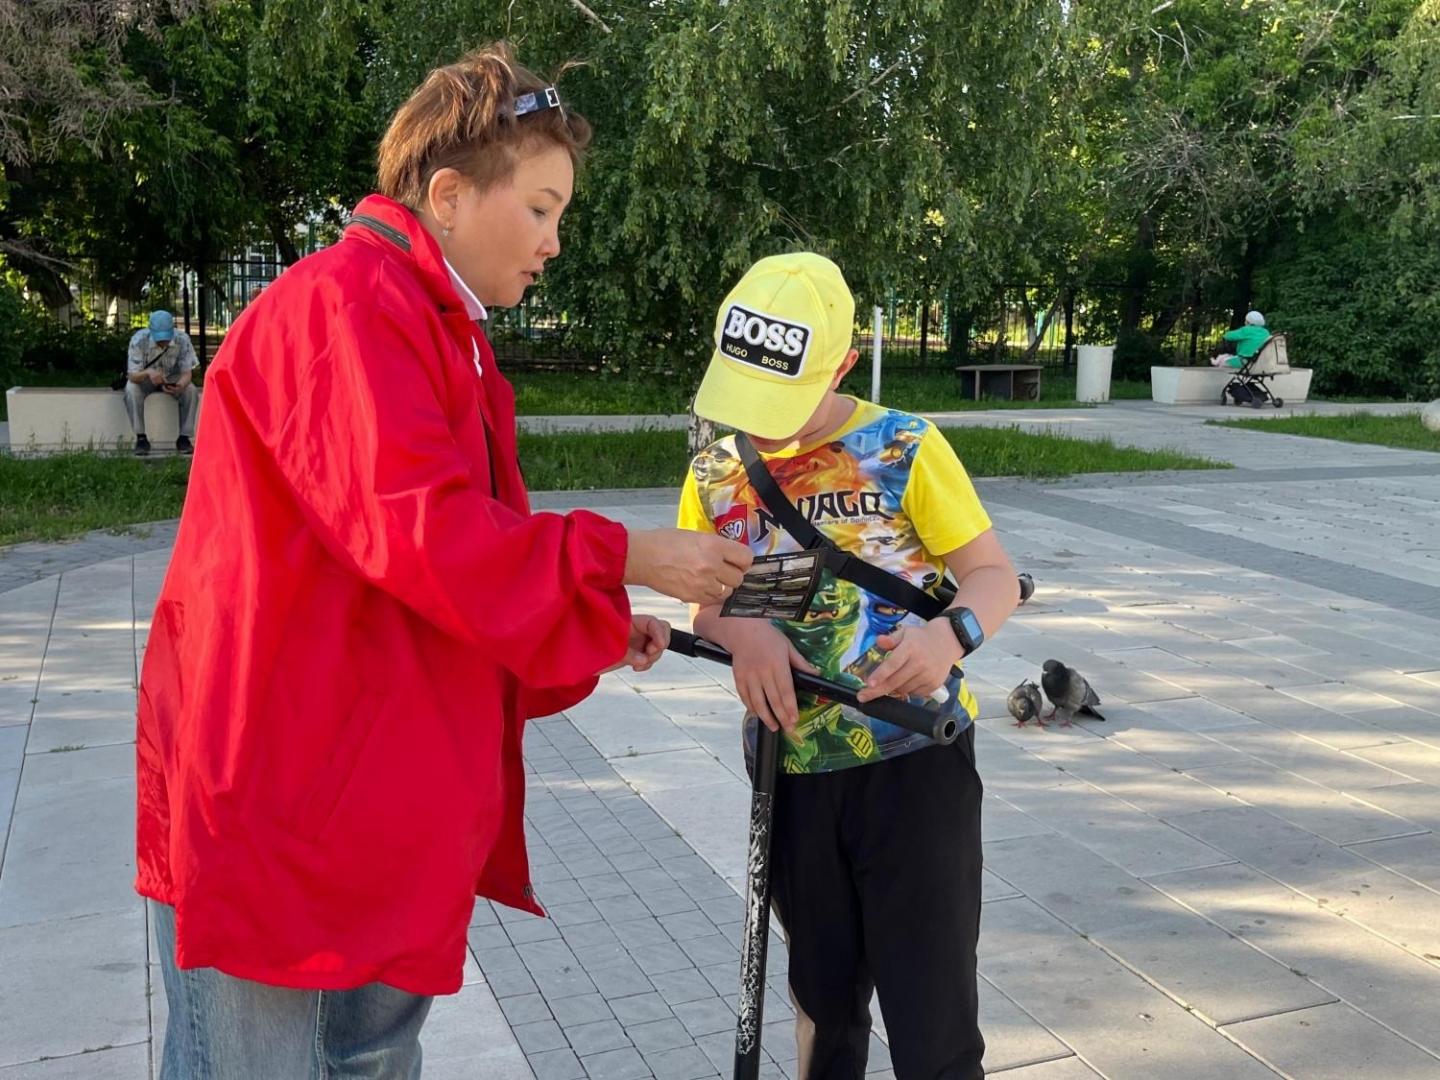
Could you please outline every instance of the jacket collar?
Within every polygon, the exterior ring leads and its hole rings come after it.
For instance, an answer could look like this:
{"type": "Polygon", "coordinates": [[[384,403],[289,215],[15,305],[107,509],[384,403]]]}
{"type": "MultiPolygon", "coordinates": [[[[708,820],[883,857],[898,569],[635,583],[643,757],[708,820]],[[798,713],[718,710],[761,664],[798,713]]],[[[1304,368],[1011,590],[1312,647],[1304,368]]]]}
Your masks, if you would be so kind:
{"type": "Polygon", "coordinates": [[[353,210],[345,230],[345,237],[376,245],[413,264],[426,291],[438,305],[442,314],[461,314],[469,318],[466,304],[458,292],[449,267],[436,241],[407,207],[385,196],[371,194],[361,201],[353,210]]]}

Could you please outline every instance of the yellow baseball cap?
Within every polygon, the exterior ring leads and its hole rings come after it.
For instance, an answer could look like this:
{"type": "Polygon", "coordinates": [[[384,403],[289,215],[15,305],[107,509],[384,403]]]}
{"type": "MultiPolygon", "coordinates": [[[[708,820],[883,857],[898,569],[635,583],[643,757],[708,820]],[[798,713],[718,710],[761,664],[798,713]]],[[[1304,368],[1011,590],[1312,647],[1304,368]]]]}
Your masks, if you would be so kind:
{"type": "Polygon", "coordinates": [[[696,397],[693,409],[702,417],[764,439],[782,439],[798,433],[814,413],[852,344],[855,302],[838,267],[826,258],[809,252],[768,257],[755,263],[726,297],[717,316],[714,330],[716,347],[696,397]]]}

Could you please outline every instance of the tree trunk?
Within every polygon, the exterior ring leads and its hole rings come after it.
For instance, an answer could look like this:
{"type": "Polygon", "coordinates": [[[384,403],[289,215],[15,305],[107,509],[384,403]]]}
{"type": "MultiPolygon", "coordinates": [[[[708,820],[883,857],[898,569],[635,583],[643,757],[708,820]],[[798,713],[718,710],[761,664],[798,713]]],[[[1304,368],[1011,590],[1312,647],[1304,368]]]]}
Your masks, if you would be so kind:
{"type": "Polygon", "coordinates": [[[1172,307],[1159,312],[1154,319],[1150,333],[1156,342],[1162,342],[1175,326],[1183,313],[1183,307],[1172,307]]]}
{"type": "Polygon", "coordinates": [[[923,367],[927,359],[929,328],[930,304],[928,294],[922,300],[920,318],[919,363],[923,367]]]}
{"type": "Polygon", "coordinates": [[[1028,353],[1036,335],[1035,326],[1034,309],[1029,296],[1028,289],[1022,289],[1021,296],[1022,315],[1025,323],[1025,337],[1028,353]]]}
{"type": "Polygon", "coordinates": [[[1073,287],[1066,290],[1065,295],[1065,319],[1064,370],[1069,372],[1074,361],[1074,308],[1075,296],[1073,287]]]}
{"type": "Polygon", "coordinates": [[[968,362],[968,352],[969,338],[975,312],[973,308],[958,308],[952,303],[949,310],[947,351],[950,361],[958,365],[962,365],[968,362]]]}
{"type": "MultiPolygon", "coordinates": [[[[1044,339],[1043,332],[1034,335],[1021,359],[1021,363],[1032,363],[1044,339]]],[[[1047,309],[1044,318],[1044,326],[1048,327],[1057,314],[1065,295],[1063,291],[1058,293],[1047,309]]]]}
{"type": "Polygon", "coordinates": [[[1144,309],[1145,294],[1148,289],[1155,238],[1153,224],[1148,213],[1142,213],[1137,224],[1136,250],[1133,257],[1126,285],[1126,295],[1121,324],[1123,329],[1138,330],[1140,319],[1144,309]]]}
{"type": "Polygon", "coordinates": [[[1256,255],[1253,244],[1247,242],[1242,253],[1236,277],[1232,309],[1231,327],[1235,328],[1243,325],[1245,315],[1250,309],[1253,274],[1256,262],[1256,255]]]}
{"type": "Polygon", "coordinates": [[[267,226],[272,238],[279,252],[282,263],[286,266],[292,265],[300,259],[300,253],[295,243],[292,231],[287,224],[272,214],[267,221],[267,226]]]}
{"type": "Polygon", "coordinates": [[[999,322],[995,347],[992,362],[1003,363],[1008,339],[1008,310],[1005,300],[1003,287],[999,292],[999,322]]]}

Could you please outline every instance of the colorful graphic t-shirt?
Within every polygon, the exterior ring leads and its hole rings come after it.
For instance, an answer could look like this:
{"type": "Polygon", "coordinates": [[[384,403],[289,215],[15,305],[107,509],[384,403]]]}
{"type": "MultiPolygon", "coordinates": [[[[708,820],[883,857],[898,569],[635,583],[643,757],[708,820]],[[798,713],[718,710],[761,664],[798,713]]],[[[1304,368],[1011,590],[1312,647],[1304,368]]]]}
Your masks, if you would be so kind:
{"type": "MultiPolygon", "coordinates": [[[[821,443],[762,456],[785,495],[813,525],[839,546],[931,593],[944,577],[943,556],[976,538],[992,526],[963,466],[942,434],[924,419],[857,400],[853,414],[840,429],[821,443]]],[[[924,620],[826,571],[804,620],[774,622],[825,678],[858,688],[885,656],[875,642],[901,625],[922,625],[924,620]]],[[[682,493],[677,522],[681,528],[718,533],[747,544],[757,556],[798,551],[801,545],[781,530],[748,481],[732,436],[717,441],[694,459],[682,493]]],[[[891,758],[931,745],[930,739],[830,702],[802,694],[796,736],[784,741],[780,767],[790,773],[828,772],[891,758]]],[[[955,715],[962,730],[977,716],[978,704],[960,676],[953,674],[946,684],[951,698],[943,705],[913,697],[912,703],[955,715]]],[[[757,719],[751,715],[744,726],[747,751],[753,752],[757,719]]]]}

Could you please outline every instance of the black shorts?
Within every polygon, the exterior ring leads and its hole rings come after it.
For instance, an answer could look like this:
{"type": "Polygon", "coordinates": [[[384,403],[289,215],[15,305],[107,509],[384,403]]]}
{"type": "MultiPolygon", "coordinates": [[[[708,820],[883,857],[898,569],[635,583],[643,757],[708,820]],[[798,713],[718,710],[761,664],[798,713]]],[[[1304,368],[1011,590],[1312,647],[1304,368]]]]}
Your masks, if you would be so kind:
{"type": "Polygon", "coordinates": [[[797,1012],[798,1080],[863,1080],[868,1054],[871,992],[878,990],[896,1080],[976,1080],[982,1076],[983,1041],[978,1026],[976,951],[981,905],[981,783],[975,764],[972,727],[950,747],[930,747],[887,761],[819,775],[782,775],[778,780],[773,841],[772,897],[789,945],[789,983],[797,1012]]]}

